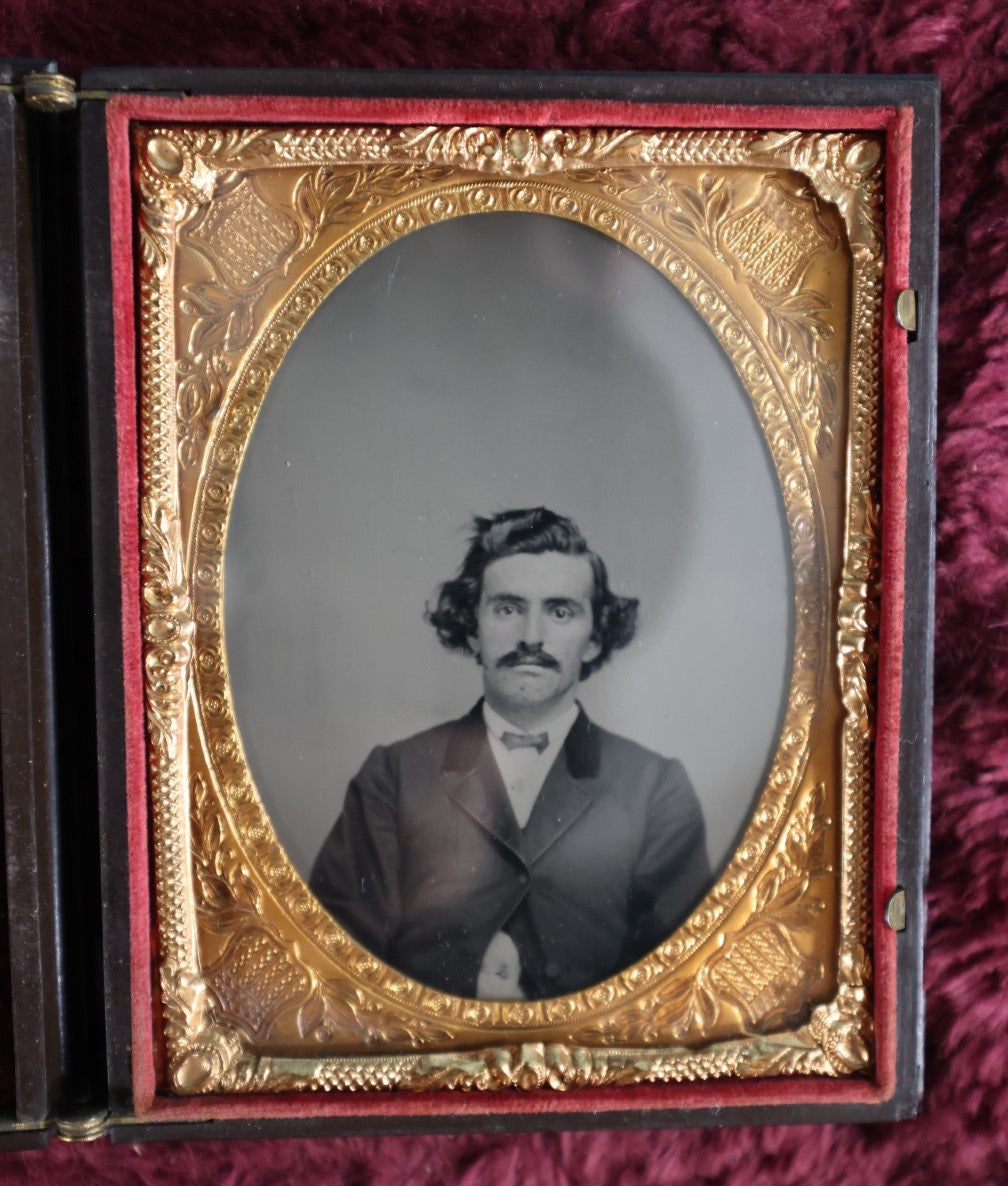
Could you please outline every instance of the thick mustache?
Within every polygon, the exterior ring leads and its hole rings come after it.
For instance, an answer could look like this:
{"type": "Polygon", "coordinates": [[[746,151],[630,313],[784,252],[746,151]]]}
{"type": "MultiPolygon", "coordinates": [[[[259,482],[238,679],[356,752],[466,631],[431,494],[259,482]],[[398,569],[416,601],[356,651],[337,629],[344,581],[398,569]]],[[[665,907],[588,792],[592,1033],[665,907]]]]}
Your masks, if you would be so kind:
{"type": "Polygon", "coordinates": [[[532,664],[559,671],[560,665],[556,659],[541,649],[531,648],[524,649],[520,648],[503,656],[497,663],[497,668],[505,668],[532,664]]]}

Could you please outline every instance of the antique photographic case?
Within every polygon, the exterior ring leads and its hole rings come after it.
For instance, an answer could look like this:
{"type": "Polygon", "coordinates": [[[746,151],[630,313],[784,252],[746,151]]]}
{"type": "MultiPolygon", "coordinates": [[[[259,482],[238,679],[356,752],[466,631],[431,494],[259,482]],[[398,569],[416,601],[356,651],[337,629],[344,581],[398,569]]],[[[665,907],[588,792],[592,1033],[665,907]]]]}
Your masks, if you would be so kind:
{"type": "Polygon", "coordinates": [[[110,1133],[117,1138],[893,1119],[914,1114],[922,1083],[921,949],[929,784],[935,328],[936,85],[928,79],[101,71],[72,83],[41,63],[10,65],[5,103],[7,320],[2,361],[11,385],[3,509],[10,561],[5,623],[25,645],[4,647],[4,796],[10,949],[9,1112],[23,1139],[110,1133]],[[544,705],[571,706],[529,801],[493,729],[548,717],[544,705]],[[484,549],[470,604],[444,598],[464,559],[484,549]],[[37,1033],[46,1034],[52,1062],[27,1057],[37,1033]],[[505,936],[499,993],[488,979],[505,936]]]}

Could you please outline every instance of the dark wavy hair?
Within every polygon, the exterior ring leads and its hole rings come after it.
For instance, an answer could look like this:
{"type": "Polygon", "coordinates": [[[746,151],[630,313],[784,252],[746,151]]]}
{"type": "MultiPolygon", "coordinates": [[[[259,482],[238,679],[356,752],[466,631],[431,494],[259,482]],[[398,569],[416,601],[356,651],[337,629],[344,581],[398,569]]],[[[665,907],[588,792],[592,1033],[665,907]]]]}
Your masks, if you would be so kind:
{"type": "Polygon", "coordinates": [[[572,520],[543,507],[502,511],[491,518],[475,517],[469,548],[457,577],[441,585],[435,607],[427,607],[425,618],[435,629],[441,643],[449,649],[473,655],[470,639],[477,635],[479,606],[484,571],[494,561],[514,554],[555,552],[566,555],[585,555],[589,560],[594,578],[591,602],[593,617],[592,639],[601,647],[598,656],[582,665],[580,679],[585,679],[604,664],[614,650],[624,647],[632,640],[636,628],[638,599],[617,596],[610,590],[606,568],[600,557],[589,549],[584,537],[572,520]]]}

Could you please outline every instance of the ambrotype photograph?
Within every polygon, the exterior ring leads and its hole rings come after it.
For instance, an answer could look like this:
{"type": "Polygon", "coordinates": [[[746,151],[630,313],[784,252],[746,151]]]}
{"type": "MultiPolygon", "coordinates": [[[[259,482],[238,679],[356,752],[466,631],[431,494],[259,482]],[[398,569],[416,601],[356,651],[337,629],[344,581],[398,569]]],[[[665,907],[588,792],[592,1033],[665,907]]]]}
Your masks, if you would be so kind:
{"type": "Polygon", "coordinates": [[[746,393],[703,319],[653,267],[599,232],[539,215],[512,213],[454,220],[391,245],[359,267],[315,312],[280,366],[253,432],[236,490],[225,554],[225,638],[238,726],[259,793],[291,859],[326,909],[372,953],[424,984],[464,997],[543,998],[583,989],[626,968],[670,936],[706,892],[753,809],[779,730],[791,645],[791,597],[785,516],[770,457],[746,393]]]}

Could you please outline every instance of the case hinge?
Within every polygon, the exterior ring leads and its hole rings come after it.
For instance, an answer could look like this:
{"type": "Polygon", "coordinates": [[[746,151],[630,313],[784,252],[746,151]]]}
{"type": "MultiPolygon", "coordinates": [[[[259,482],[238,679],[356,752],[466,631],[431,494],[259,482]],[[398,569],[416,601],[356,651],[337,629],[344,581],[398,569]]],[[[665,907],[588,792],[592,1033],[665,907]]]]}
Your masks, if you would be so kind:
{"type": "Polygon", "coordinates": [[[77,1143],[88,1142],[101,1138],[108,1132],[109,1124],[109,1112],[102,1112],[87,1116],[57,1119],[55,1123],[55,1133],[58,1139],[70,1143],[77,1143]]]}
{"type": "Polygon", "coordinates": [[[73,110],[77,105],[77,90],[75,80],[59,73],[41,72],[26,73],[21,80],[23,99],[26,105],[36,110],[48,113],[55,113],[73,110]]]}

